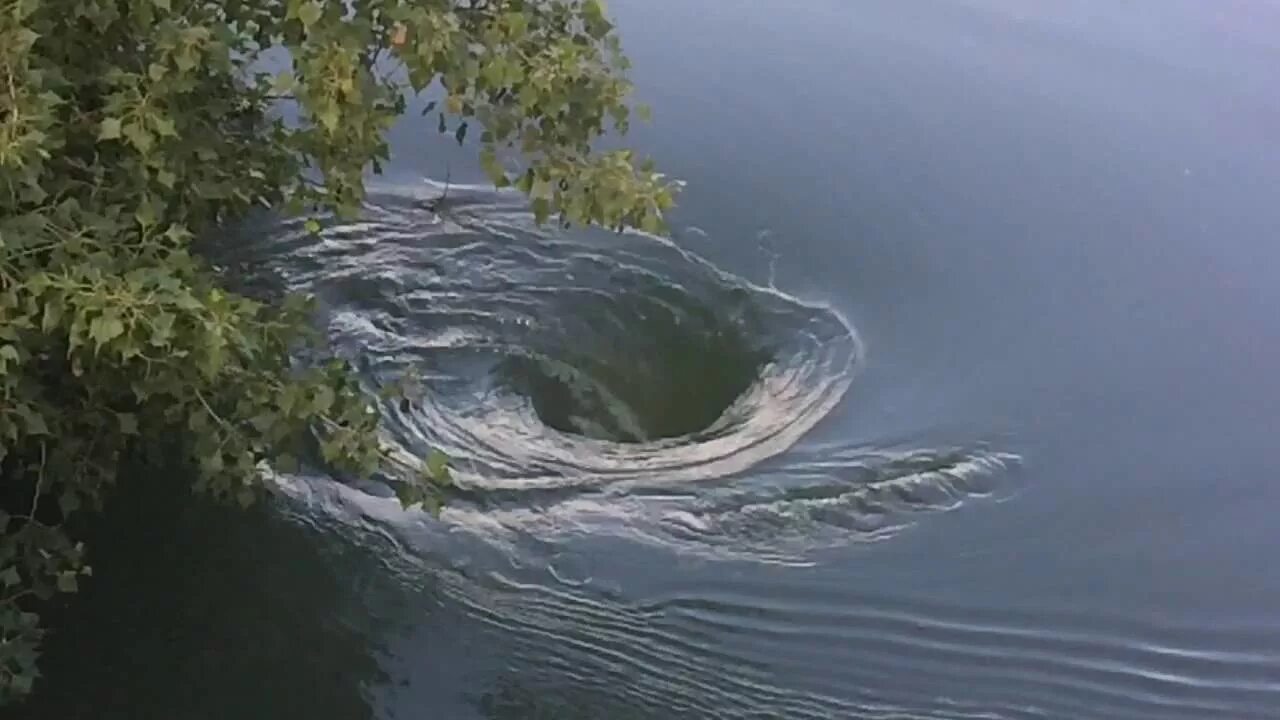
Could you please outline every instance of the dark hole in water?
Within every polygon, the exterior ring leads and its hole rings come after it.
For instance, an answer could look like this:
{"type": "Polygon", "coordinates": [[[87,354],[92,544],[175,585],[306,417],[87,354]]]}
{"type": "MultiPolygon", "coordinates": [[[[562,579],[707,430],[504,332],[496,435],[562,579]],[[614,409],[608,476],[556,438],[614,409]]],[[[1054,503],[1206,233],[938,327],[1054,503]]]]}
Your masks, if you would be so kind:
{"type": "Polygon", "coordinates": [[[583,317],[551,347],[507,358],[498,370],[509,387],[529,398],[543,423],[563,432],[620,442],[642,442],[694,434],[711,427],[754,382],[772,354],[753,339],[747,323],[700,307],[676,306],[662,299],[629,298],[609,308],[610,314],[583,317]]]}

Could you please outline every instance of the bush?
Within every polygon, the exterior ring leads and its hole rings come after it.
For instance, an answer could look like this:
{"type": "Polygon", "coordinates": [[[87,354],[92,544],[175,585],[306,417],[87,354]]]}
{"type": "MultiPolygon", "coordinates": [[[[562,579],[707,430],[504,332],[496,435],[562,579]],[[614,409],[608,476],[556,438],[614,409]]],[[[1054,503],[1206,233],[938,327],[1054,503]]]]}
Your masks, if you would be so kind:
{"type": "MultiPolygon", "coordinates": [[[[673,187],[627,151],[594,151],[592,142],[607,131],[626,132],[630,114],[625,57],[598,0],[0,0],[0,489],[0,703],[31,691],[41,630],[32,603],[75,589],[90,572],[82,547],[67,536],[66,521],[81,508],[99,508],[123,460],[190,463],[197,489],[248,505],[264,490],[264,468],[290,469],[317,439],[322,458],[343,472],[368,473],[384,465],[376,410],[340,360],[298,364],[299,346],[318,342],[305,297],[270,305],[228,292],[190,244],[257,207],[298,214],[330,210],[349,218],[361,204],[366,174],[388,158],[385,132],[406,109],[408,95],[439,86],[443,100],[427,123],[430,131],[478,135],[482,165],[495,184],[524,190],[539,220],[660,228],[673,187]],[[280,53],[289,72],[260,72],[268,52],[280,53]],[[297,109],[293,123],[280,119],[285,104],[297,109]]],[[[448,473],[442,458],[434,457],[404,495],[405,503],[435,504],[448,473]]]]}

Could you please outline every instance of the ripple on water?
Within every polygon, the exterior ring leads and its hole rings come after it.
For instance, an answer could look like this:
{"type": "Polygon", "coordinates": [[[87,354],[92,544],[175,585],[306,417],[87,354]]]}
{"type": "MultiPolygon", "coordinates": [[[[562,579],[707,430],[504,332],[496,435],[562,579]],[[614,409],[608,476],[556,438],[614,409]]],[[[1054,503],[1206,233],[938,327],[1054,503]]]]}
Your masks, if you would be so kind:
{"type": "Polygon", "coordinates": [[[454,633],[458,659],[488,654],[504,669],[474,705],[490,717],[731,718],[1266,718],[1280,697],[1280,627],[1214,630],[1109,618],[1003,613],[876,596],[864,588],[831,589],[794,575],[782,582],[726,577],[673,594],[627,600],[592,580],[590,565],[575,564],[568,539],[611,535],[710,558],[804,565],[822,548],[887,539],[917,518],[999,492],[1015,456],[978,448],[895,448],[797,443],[846,396],[865,354],[852,326],[835,310],[746,282],[667,242],[644,235],[539,231],[507,196],[457,186],[444,217],[430,212],[414,192],[391,190],[373,196],[360,222],[330,225],[316,238],[290,223],[254,247],[291,287],[319,294],[336,347],[357,361],[372,386],[414,368],[426,381],[420,403],[385,406],[390,437],[408,457],[438,446],[452,455],[460,490],[440,519],[401,510],[397,502],[320,479],[282,479],[298,506],[362,529],[388,547],[403,582],[432,587],[442,609],[394,656],[410,675],[454,633]]]}
{"type": "MultiPolygon", "coordinates": [[[[481,688],[476,703],[489,718],[695,718],[711,720],[752,718],[947,719],[1095,718],[1102,720],[1273,719],[1280,688],[1280,623],[1245,622],[1207,627],[1190,618],[1153,618],[1121,608],[1109,615],[955,605],[849,585],[848,578],[814,569],[789,569],[786,576],[727,573],[630,599],[597,583],[551,584],[544,568],[515,568],[469,556],[465,544],[438,524],[405,516],[393,499],[376,498],[322,479],[289,481],[298,506],[376,534],[372,542],[386,543],[405,581],[426,588],[435,598],[436,617],[404,639],[388,672],[419,679],[434,652],[486,669],[468,685],[481,688]],[[455,564],[444,570],[425,558],[440,552],[455,564]]],[[[395,698],[411,691],[386,688],[388,707],[415,708],[413,698],[395,698]]]]}
{"type": "Polygon", "coordinates": [[[497,542],[514,542],[512,535],[618,534],[699,553],[801,563],[813,548],[885,538],[921,512],[945,510],[995,489],[991,482],[1015,457],[979,449],[903,450],[835,446],[785,454],[843,399],[862,363],[865,348],[851,324],[835,309],[744,281],[666,240],[642,234],[538,229],[514,196],[455,185],[443,216],[429,209],[421,194],[392,188],[372,195],[361,220],[329,224],[315,237],[296,222],[287,222],[254,248],[291,288],[317,293],[338,351],[355,359],[373,385],[413,371],[426,381],[420,402],[384,406],[389,433],[408,458],[438,447],[451,456],[459,491],[443,518],[497,542]]]}

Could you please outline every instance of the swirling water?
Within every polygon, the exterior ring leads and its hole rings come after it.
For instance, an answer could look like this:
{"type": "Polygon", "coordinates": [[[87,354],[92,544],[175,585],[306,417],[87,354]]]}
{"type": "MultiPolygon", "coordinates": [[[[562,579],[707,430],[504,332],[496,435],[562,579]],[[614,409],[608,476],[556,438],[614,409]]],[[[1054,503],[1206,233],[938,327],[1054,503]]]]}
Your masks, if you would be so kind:
{"type": "Polygon", "coordinates": [[[460,483],[441,518],[402,510],[386,486],[314,474],[280,478],[281,500],[248,518],[201,508],[156,513],[125,495],[94,561],[98,577],[51,641],[47,685],[29,717],[571,718],[1134,718],[1280,718],[1280,578],[1271,559],[1277,542],[1274,438],[1280,415],[1276,383],[1280,166],[1273,83],[1280,15],[1264,0],[1025,3],[996,0],[758,2],[619,0],[611,3],[658,121],[632,139],[687,183],[673,239],[533,227],[511,197],[469,185],[421,183],[422,174],[468,176],[463,151],[424,142],[412,122],[395,132],[394,182],[378,184],[362,218],[309,235],[290,221],[254,225],[219,253],[236,278],[317,292],[333,347],[357,364],[371,391],[409,371],[422,380],[414,403],[385,405],[387,439],[410,460],[437,446],[451,453],[460,483]]]}
{"type": "MultiPolygon", "coordinates": [[[[396,537],[396,551],[418,563],[459,627],[472,629],[458,647],[493,646],[510,668],[473,702],[486,713],[502,717],[931,717],[1192,717],[1265,715],[1277,690],[1274,628],[1205,633],[1194,626],[1044,613],[994,612],[833,588],[805,576],[703,580],[693,588],[628,599],[629,572],[602,566],[580,547],[614,538],[713,565],[812,565],[824,550],[890,538],[928,515],[1016,491],[1018,455],[981,447],[911,448],[797,442],[855,388],[867,351],[850,322],[834,310],[734,276],[670,242],[649,236],[538,229],[509,195],[454,185],[446,206],[434,206],[444,187],[425,183],[381,187],[358,222],[330,224],[315,238],[288,222],[258,240],[255,266],[279,272],[289,287],[318,293],[335,346],[364,368],[372,386],[412,369],[424,379],[416,402],[387,404],[390,437],[408,458],[439,446],[455,459],[459,492],[438,520],[401,510],[395,499],[321,478],[285,480],[296,502],[351,525],[371,524],[396,537]],[[806,679],[797,685],[778,681],[778,664],[806,679]]],[[[412,661],[441,640],[437,620],[396,653],[405,675],[415,677],[412,661]]]]}
{"type": "Polygon", "coordinates": [[[421,379],[418,396],[384,402],[389,439],[408,464],[437,448],[451,456],[457,487],[441,521],[511,548],[518,538],[618,535],[692,553],[801,564],[819,547],[886,538],[921,513],[951,509],[968,498],[990,495],[1017,456],[980,448],[883,448],[831,445],[787,452],[849,392],[865,351],[855,329],[836,311],[729,274],[670,241],[648,235],[538,229],[516,195],[451,185],[446,205],[436,207],[445,187],[423,182],[415,186],[383,186],[372,194],[360,221],[330,223],[315,237],[293,220],[251,243],[256,255],[238,260],[291,290],[318,296],[334,348],[363,370],[373,394],[381,383],[408,376],[421,379]]]}

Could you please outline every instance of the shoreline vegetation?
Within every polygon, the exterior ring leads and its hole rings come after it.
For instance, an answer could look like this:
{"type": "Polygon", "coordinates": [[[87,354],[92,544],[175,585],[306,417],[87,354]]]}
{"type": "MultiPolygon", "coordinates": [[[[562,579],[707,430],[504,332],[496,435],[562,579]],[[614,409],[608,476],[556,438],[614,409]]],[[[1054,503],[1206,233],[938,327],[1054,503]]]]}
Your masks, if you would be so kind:
{"type": "MultiPolygon", "coordinates": [[[[620,40],[599,0],[0,0],[0,566],[0,706],[38,689],[41,610],[56,596],[92,581],[91,551],[76,539],[86,511],[100,511],[122,468],[149,476],[194,477],[196,491],[248,507],[266,491],[262,470],[314,464],[366,476],[388,462],[378,439],[379,415],[343,361],[327,358],[306,298],[291,297],[274,306],[232,293],[191,245],[257,208],[310,217],[308,230],[319,233],[322,211],[351,218],[360,208],[366,175],[379,172],[391,153],[385,134],[409,109],[409,98],[430,91],[439,97],[418,114],[424,133],[442,133],[474,146],[491,182],[525,192],[539,221],[661,231],[677,187],[628,150],[595,150],[595,141],[606,133],[626,134],[634,113],[620,40]],[[272,74],[256,69],[265,53],[286,51],[288,69],[272,74]],[[279,119],[285,105],[298,120],[279,119]],[[298,362],[303,347],[315,362],[298,362]]],[[[401,502],[436,508],[449,478],[447,459],[437,453],[425,459],[416,482],[401,483],[401,502]]]]}

